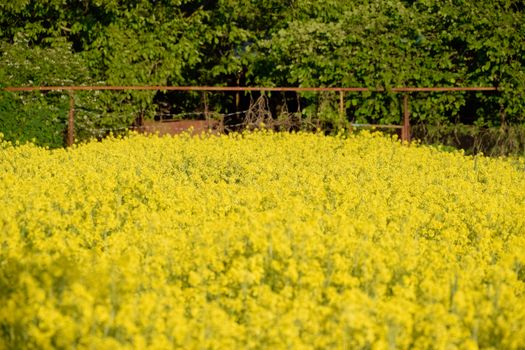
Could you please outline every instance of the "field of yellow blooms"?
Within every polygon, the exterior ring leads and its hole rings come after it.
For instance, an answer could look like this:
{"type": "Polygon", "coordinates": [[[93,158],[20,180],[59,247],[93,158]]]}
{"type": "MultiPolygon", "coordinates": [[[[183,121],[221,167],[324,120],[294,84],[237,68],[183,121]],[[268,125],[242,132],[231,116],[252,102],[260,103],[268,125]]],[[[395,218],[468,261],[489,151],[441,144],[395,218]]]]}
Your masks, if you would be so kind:
{"type": "Polygon", "coordinates": [[[393,139],[368,133],[339,137],[308,134],[257,132],[230,136],[194,137],[133,136],[89,143],[66,150],[48,150],[29,145],[0,144],[0,349],[525,349],[525,161],[518,159],[493,159],[415,145],[406,146],[393,139]]]}

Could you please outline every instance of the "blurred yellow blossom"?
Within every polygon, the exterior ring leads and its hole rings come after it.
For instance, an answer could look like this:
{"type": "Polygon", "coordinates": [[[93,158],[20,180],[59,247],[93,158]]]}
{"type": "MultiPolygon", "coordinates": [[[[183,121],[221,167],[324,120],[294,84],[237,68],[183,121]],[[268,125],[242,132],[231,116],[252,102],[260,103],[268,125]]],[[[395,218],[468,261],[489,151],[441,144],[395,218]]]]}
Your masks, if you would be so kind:
{"type": "Polygon", "coordinates": [[[303,133],[291,134],[260,131],[226,136],[174,137],[140,136],[113,138],[58,150],[0,142],[0,349],[261,349],[525,349],[525,171],[523,159],[498,159],[447,152],[416,144],[403,145],[395,139],[371,133],[335,137],[303,133]]]}

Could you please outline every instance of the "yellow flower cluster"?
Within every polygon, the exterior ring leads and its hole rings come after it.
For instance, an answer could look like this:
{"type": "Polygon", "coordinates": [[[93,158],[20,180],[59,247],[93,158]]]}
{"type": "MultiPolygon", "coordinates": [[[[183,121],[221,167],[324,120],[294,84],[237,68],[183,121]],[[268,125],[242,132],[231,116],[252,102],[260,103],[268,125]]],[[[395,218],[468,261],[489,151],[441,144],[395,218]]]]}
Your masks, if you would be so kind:
{"type": "Polygon", "coordinates": [[[312,134],[257,132],[227,136],[174,137],[140,136],[89,143],[66,150],[48,150],[29,145],[0,144],[0,349],[467,349],[525,349],[525,161],[518,159],[493,159],[415,145],[405,146],[393,139],[368,133],[335,137],[312,134]]]}

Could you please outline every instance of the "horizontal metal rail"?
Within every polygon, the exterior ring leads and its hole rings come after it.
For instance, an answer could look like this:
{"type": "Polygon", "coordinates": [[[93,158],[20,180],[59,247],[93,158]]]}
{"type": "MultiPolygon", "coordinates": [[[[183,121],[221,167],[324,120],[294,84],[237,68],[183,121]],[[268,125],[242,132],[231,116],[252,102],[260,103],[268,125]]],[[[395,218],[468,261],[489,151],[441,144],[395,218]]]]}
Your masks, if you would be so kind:
{"type": "Polygon", "coordinates": [[[68,119],[67,144],[70,146],[74,143],[74,91],[102,91],[106,90],[117,91],[202,91],[206,97],[206,92],[247,92],[251,91],[264,92],[339,92],[339,111],[342,117],[345,113],[344,97],[345,93],[385,92],[390,93],[403,93],[403,125],[382,125],[360,124],[353,124],[352,127],[369,127],[380,128],[401,129],[401,140],[409,142],[410,140],[409,104],[408,100],[411,93],[424,92],[485,92],[498,91],[498,87],[399,87],[389,88],[379,87],[375,88],[363,87],[267,87],[213,86],[22,86],[18,87],[5,87],[0,90],[12,92],[49,91],[66,91],[70,96],[70,109],[68,119]]]}
{"type": "Polygon", "coordinates": [[[219,92],[240,91],[265,91],[288,92],[385,92],[401,93],[418,92],[449,92],[472,91],[497,91],[497,87],[396,87],[389,89],[382,88],[352,87],[244,87],[234,86],[236,87],[220,86],[29,86],[25,87],[6,87],[1,90],[14,92],[21,91],[93,91],[97,90],[101,91],[105,90],[120,91],[132,90],[153,91],[201,91],[208,92],[215,91],[219,92]]]}
{"type": "Polygon", "coordinates": [[[369,124],[355,123],[351,123],[350,126],[354,127],[371,128],[375,128],[394,129],[401,129],[404,127],[401,125],[395,125],[375,124],[369,124]]]}

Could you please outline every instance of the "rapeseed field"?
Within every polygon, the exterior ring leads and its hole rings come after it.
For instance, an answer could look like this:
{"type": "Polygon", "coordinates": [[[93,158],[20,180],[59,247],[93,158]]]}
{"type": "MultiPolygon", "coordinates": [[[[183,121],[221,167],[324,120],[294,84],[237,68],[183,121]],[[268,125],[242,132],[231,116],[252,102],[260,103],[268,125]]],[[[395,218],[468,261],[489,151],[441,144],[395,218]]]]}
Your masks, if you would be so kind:
{"type": "Polygon", "coordinates": [[[257,132],[217,137],[178,137],[134,136],[89,143],[68,149],[48,150],[29,145],[0,144],[0,349],[525,349],[525,161],[518,159],[495,159],[415,145],[402,145],[397,140],[368,133],[346,136],[257,132]]]}

